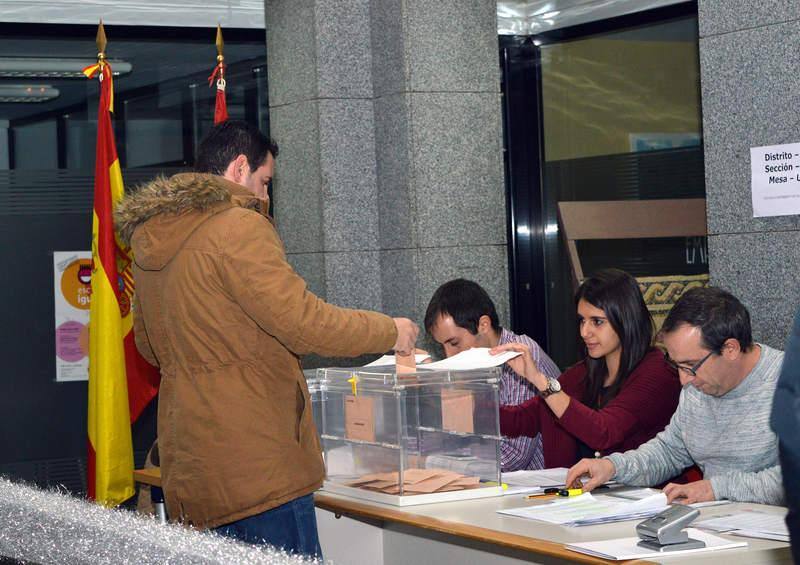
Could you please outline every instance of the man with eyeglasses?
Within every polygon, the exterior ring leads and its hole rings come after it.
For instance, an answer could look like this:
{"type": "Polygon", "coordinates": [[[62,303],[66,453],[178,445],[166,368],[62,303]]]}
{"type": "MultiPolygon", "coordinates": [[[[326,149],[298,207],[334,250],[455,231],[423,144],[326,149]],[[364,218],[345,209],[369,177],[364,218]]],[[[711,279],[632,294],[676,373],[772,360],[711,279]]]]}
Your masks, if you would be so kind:
{"type": "Polygon", "coordinates": [[[583,459],[568,472],[567,484],[579,485],[581,477],[589,477],[583,489],[589,491],[613,478],[624,484],[640,486],[658,485],[696,463],[703,472],[705,479],[686,484],[668,484],[664,489],[669,502],[690,503],[723,499],[781,505],[784,500],[777,439],[769,426],[772,402],[784,355],[781,351],[752,341],[749,312],[733,294],[717,288],[697,288],[686,292],[673,307],[662,327],[661,336],[667,351],[667,359],[677,369],[683,386],[678,407],[666,429],[639,448],[600,459],[583,459]]]}

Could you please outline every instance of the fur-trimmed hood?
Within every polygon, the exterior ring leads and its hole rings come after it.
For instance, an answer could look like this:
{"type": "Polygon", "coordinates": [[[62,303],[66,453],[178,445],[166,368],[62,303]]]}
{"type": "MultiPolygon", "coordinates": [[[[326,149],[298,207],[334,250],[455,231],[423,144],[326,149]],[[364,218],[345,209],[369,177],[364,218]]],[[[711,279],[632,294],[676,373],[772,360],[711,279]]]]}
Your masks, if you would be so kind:
{"type": "Polygon", "coordinates": [[[136,248],[136,261],[143,269],[154,270],[161,269],[181,247],[194,230],[211,216],[235,206],[245,207],[266,215],[268,203],[254,196],[241,186],[216,175],[193,173],[183,173],[168,178],[158,177],[123,199],[115,210],[115,225],[121,241],[136,248]]]}
{"type": "Polygon", "coordinates": [[[314,425],[309,392],[298,361],[303,354],[351,357],[365,353],[386,351],[398,338],[393,319],[380,313],[331,306],[309,291],[304,280],[292,269],[277,231],[258,212],[241,207],[256,201],[245,188],[214,177],[181,177],[158,181],[134,196],[120,210],[120,224],[132,240],[136,294],[134,325],[136,347],[147,360],[160,366],[162,377],[159,399],[158,436],[163,487],[168,512],[171,518],[201,529],[213,528],[270,510],[319,489],[325,474],[318,435],[314,425]]]}

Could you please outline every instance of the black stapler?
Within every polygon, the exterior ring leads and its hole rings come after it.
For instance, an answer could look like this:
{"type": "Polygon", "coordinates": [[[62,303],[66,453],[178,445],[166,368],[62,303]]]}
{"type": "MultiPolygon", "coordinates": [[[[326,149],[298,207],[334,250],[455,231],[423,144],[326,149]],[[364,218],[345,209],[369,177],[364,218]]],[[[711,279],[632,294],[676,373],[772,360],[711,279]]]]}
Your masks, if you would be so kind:
{"type": "Polygon", "coordinates": [[[654,551],[664,552],[694,549],[705,547],[705,542],[689,538],[688,533],[682,530],[701,514],[699,510],[685,505],[672,504],[665,511],[642,522],[637,525],[636,531],[641,540],[637,546],[654,551]]]}

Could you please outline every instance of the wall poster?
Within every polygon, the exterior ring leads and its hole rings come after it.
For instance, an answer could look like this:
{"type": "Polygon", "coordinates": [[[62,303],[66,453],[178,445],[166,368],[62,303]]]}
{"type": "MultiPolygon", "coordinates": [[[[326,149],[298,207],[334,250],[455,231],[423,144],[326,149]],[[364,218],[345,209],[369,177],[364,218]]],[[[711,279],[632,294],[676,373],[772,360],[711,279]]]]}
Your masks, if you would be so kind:
{"type": "Polygon", "coordinates": [[[58,251],[54,253],[55,334],[56,372],[56,381],[63,382],[88,380],[89,364],[89,313],[91,293],[91,251],[70,252],[58,251]]]}

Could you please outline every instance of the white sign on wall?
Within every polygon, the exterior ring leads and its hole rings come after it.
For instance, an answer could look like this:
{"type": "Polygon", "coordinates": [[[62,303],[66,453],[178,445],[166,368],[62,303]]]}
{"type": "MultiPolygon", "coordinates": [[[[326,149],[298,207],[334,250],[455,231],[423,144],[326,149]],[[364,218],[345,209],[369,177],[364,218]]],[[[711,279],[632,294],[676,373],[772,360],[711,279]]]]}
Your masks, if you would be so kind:
{"type": "Polygon", "coordinates": [[[54,252],[55,335],[56,381],[88,381],[89,325],[89,313],[91,293],[91,252],[54,252]]]}
{"type": "Polygon", "coordinates": [[[800,143],[757,147],[751,148],[751,177],[753,216],[758,217],[793,215],[800,214],[800,143]]]}

